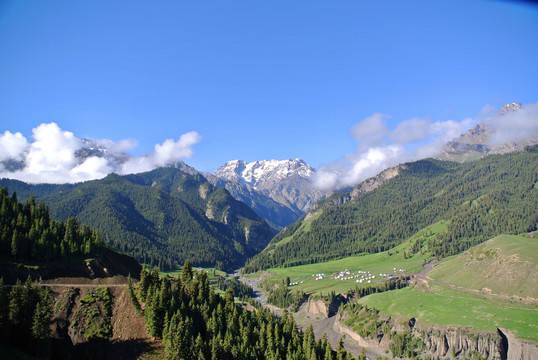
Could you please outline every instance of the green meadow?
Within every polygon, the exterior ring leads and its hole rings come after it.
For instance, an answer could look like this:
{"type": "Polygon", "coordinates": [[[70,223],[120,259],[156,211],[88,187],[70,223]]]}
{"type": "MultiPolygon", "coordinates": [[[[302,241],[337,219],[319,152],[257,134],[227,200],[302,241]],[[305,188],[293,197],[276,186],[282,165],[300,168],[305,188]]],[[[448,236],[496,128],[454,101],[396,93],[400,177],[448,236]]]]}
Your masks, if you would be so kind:
{"type": "Polygon", "coordinates": [[[442,260],[428,275],[437,281],[471,289],[481,290],[485,289],[495,294],[516,295],[522,297],[538,298],[538,243],[537,239],[524,236],[508,235],[501,235],[474,247],[463,253],[442,260]]]}
{"type": "Polygon", "coordinates": [[[401,274],[400,268],[407,274],[416,273],[421,270],[426,262],[430,260],[430,256],[426,251],[426,242],[440,232],[446,231],[446,223],[442,221],[425,228],[400,245],[390,250],[374,254],[368,254],[343,258],[315,264],[310,264],[284,268],[273,268],[266,271],[270,275],[267,281],[280,282],[288,277],[292,283],[299,283],[294,288],[305,292],[314,294],[321,293],[326,294],[331,292],[344,293],[358,286],[370,286],[383,281],[386,277],[379,276],[379,274],[391,274],[396,275],[401,274]],[[347,270],[356,274],[358,270],[368,271],[377,277],[369,284],[367,282],[357,283],[356,278],[348,280],[338,280],[330,279],[331,274],[347,270]],[[420,241],[421,251],[409,256],[404,256],[405,252],[410,250],[416,241],[420,241]],[[315,280],[315,274],[327,274],[322,280],[315,280]]]}
{"type": "MultiPolygon", "coordinates": [[[[508,328],[518,338],[538,341],[538,304],[522,302],[515,298],[511,299],[505,295],[538,298],[538,241],[527,236],[502,235],[474,247],[463,253],[441,260],[428,275],[436,281],[426,286],[416,286],[367,296],[357,300],[361,303],[404,321],[413,317],[418,319],[424,324],[435,324],[494,331],[499,327],[508,328]],[[476,292],[445,286],[447,285],[470,289],[476,292]]],[[[379,274],[391,273],[397,276],[403,268],[405,274],[418,273],[431,258],[427,250],[427,241],[446,229],[446,222],[439,222],[422,230],[402,244],[390,250],[379,253],[348,257],[327,262],[284,268],[274,268],[267,271],[266,281],[279,282],[289,277],[291,282],[300,284],[291,287],[312,294],[344,293],[358,286],[374,285],[385,280],[379,274]],[[356,279],[344,280],[332,280],[329,275],[346,270],[356,274],[358,270],[367,271],[377,276],[371,283],[357,283],[356,279]],[[420,240],[420,251],[410,255],[411,248],[420,240]],[[321,280],[315,280],[314,275],[322,273],[328,275],[321,280]]]]}
{"type": "Polygon", "coordinates": [[[370,295],[357,300],[362,304],[375,308],[388,315],[396,316],[402,320],[406,320],[415,317],[425,324],[435,324],[495,331],[497,327],[506,328],[513,332],[516,337],[529,340],[538,341],[538,305],[526,305],[521,303],[487,298],[483,296],[448,288],[433,284],[429,290],[425,289],[421,290],[413,287],[370,295]]]}

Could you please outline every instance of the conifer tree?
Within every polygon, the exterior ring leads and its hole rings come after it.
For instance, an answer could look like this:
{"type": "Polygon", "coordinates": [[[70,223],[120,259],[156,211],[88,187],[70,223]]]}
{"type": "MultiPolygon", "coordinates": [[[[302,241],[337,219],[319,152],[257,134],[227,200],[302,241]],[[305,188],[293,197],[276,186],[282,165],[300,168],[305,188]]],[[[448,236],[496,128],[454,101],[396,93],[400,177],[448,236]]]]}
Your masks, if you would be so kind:
{"type": "Polygon", "coordinates": [[[38,357],[48,357],[50,354],[50,331],[51,307],[49,289],[45,288],[41,291],[40,298],[35,307],[34,314],[32,320],[32,336],[36,343],[36,347],[35,352],[38,357]]]}
{"type": "Polygon", "coordinates": [[[135,310],[138,314],[141,314],[141,307],[139,301],[138,303],[138,299],[135,294],[134,291],[132,284],[132,279],[130,273],[128,276],[128,293],[135,310]]]}
{"type": "Polygon", "coordinates": [[[17,259],[22,258],[23,254],[23,241],[22,237],[17,229],[15,229],[12,236],[11,245],[11,255],[17,259]]]}
{"type": "Polygon", "coordinates": [[[184,264],[182,270],[181,277],[182,285],[183,283],[186,287],[190,283],[193,277],[193,274],[192,267],[189,260],[186,260],[184,264]]]}

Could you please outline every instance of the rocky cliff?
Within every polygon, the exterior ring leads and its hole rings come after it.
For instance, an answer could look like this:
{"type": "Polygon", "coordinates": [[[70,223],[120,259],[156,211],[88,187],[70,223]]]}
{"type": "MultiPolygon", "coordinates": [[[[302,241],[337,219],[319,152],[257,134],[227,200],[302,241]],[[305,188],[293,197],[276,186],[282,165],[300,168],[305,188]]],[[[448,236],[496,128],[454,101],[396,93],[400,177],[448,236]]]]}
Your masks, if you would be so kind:
{"type": "Polygon", "coordinates": [[[316,171],[301,159],[290,159],[288,160],[266,160],[250,162],[239,160],[229,161],[214,172],[214,176],[230,181],[237,181],[250,186],[258,192],[289,208],[294,211],[307,212],[318,201],[324,197],[324,193],[312,185],[310,178],[316,171]]]}
{"type": "Polygon", "coordinates": [[[213,174],[203,173],[206,178],[213,186],[225,188],[235,199],[245,203],[261,217],[278,230],[296,221],[302,215],[302,211],[295,208],[290,208],[278,202],[256,190],[252,186],[243,183],[238,180],[228,180],[211,175],[213,174]]]}
{"type": "Polygon", "coordinates": [[[419,337],[423,342],[425,346],[423,353],[432,357],[470,358],[477,354],[483,359],[494,360],[506,359],[506,351],[501,338],[498,334],[490,332],[443,326],[435,325],[421,330],[415,329],[413,335],[419,337]]]}
{"type": "Polygon", "coordinates": [[[496,332],[438,325],[422,325],[415,318],[404,324],[396,323],[389,317],[384,320],[389,326],[390,334],[378,333],[377,337],[372,338],[361,336],[344,322],[349,317],[346,312],[332,312],[331,308],[337,303],[342,303],[342,299],[329,304],[322,300],[316,300],[310,299],[302,305],[299,314],[300,318],[317,319],[313,323],[315,330],[317,326],[323,328],[317,329],[317,333],[326,332],[334,338],[345,337],[349,343],[351,338],[356,346],[366,348],[368,354],[373,357],[380,354],[385,354],[393,340],[391,340],[393,334],[405,332],[410,333],[412,337],[419,339],[423,344],[419,357],[426,358],[437,358],[450,359],[473,358],[479,355],[481,359],[492,360],[525,360],[538,359],[538,343],[531,341],[518,339],[506,329],[499,328],[496,332]]]}
{"type": "Polygon", "coordinates": [[[507,360],[527,360],[538,359],[538,343],[531,341],[517,339],[511,332],[506,329],[502,328],[498,328],[498,333],[501,339],[503,345],[503,349],[505,349],[506,357],[507,360]]]}

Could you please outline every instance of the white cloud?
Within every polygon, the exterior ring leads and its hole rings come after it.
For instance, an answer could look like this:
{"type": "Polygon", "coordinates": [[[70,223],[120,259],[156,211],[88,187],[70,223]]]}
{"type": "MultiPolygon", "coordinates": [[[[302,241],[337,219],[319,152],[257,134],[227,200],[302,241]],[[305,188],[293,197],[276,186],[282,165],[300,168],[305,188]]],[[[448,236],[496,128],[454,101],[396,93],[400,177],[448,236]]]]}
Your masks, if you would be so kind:
{"type": "Polygon", "coordinates": [[[20,161],[24,159],[25,154],[29,145],[26,139],[20,132],[14,133],[7,131],[2,135],[0,135],[0,162],[10,160],[20,161]]]}
{"type": "Polygon", "coordinates": [[[26,138],[19,133],[13,134],[7,131],[0,137],[0,177],[16,179],[31,183],[71,183],[102,178],[112,172],[123,174],[137,172],[147,171],[188,158],[193,154],[192,147],[201,140],[201,136],[195,132],[191,132],[181,135],[177,142],[169,138],[161,144],[155,145],[154,152],[143,156],[131,157],[125,152],[136,147],[136,140],[122,140],[115,142],[107,139],[93,140],[99,147],[104,156],[95,156],[81,157],[76,155],[85,148],[85,142],[71,132],[62,130],[54,122],[40,125],[32,130],[34,142],[28,142],[26,138]],[[9,160],[22,162],[22,168],[15,171],[8,171],[3,164],[9,160]]]}
{"type": "Polygon", "coordinates": [[[35,140],[30,146],[30,150],[26,158],[26,165],[25,170],[30,173],[35,174],[46,172],[58,172],[59,174],[70,171],[76,164],[75,152],[80,149],[83,145],[82,141],[69,131],[62,131],[55,122],[48,124],[42,124],[33,130],[33,136],[35,140]]]}
{"type": "Polygon", "coordinates": [[[376,146],[382,144],[385,136],[390,132],[385,123],[385,120],[390,118],[389,116],[381,113],[376,113],[371,116],[366,118],[353,126],[351,130],[352,135],[357,142],[361,143],[363,147],[376,146]]]}
{"type": "Polygon", "coordinates": [[[425,138],[430,135],[431,130],[430,126],[432,122],[428,119],[420,119],[417,118],[405,121],[398,124],[396,128],[391,132],[390,137],[397,143],[403,144],[418,141],[425,138]]]}
{"type": "Polygon", "coordinates": [[[342,186],[355,186],[359,181],[373,176],[388,167],[396,165],[402,157],[404,150],[400,145],[390,145],[389,146],[368,148],[368,150],[358,155],[355,160],[347,170],[342,174],[340,182],[342,186]]]}
{"type": "Polygon", "coordinates": [[[192,156],[192,146],[201,141],[201,136],[196,132],[192,131],[182,135],[180,137],[177,142],[170,138],[166,140],[161,144],[156,144],[153,153],[140,157],[134,157],[129,159],[121,168],[120,173],[124,174],[137,173],[151,170],[155,168],[164,166],[192,156]]]}
{"type": "Polygon", "coordinates": [[[76,178],[80,181],[91,179],[103,178],[115,170],[110,164],[108,160],[100,157],[93,156],[88,158],[82,163],[74,167],[70,172],[71,175],[76,178]]]}
{"type": "Polygon", "coordinates": [[[164,141],[162,145],[158,144],[155,145],[154,157],[157,165],[162,166],[168,163],[176,162],[184,158],[188,158],[192,156],[192,146],[201,141],[201,136],[193,131],[188,133],[181,135],[177,142],[174,142],[173,139],[168,139],[164,141]]]}
{"type": "Polygon", "coordinates": [[[484,122],[495,130],[489,140],[489,144],[494,146],[510,142],[515,142],[520,140],[538,137],[538,103],[523,105],[518,111],[506,113],[498,116],[494,116],[487,118],[484,122]]]}
{"type": "Polygon", "coordinates": [[[92,141],[101,147],[105,148],[112,153],[116,154],[119,153],[124,153],[137,147],[138,143],[135,139],[125,139],[115,142],[111,140],[107,139],[98,139],[92,141]]]}
{"type": "Polygon", "coordinates": [[[355,186],[362,181],[377,174],[387,168],[406,162],[433,156],[439,153],[446,143],[458,136],[473,124],[473,119],[466,119],[460,122],[452,120],[433,122],[429,119],[423,119],[415,118],[401,122],[391,131],[386,124],[386,120],[391,117],[380,113],[376,113],[352,127],[351,132],[358,144],[356,153],[347,156],[345,162],[340,161],[320,168],[314,176],[314,185],[324,190],[355,186]]]}

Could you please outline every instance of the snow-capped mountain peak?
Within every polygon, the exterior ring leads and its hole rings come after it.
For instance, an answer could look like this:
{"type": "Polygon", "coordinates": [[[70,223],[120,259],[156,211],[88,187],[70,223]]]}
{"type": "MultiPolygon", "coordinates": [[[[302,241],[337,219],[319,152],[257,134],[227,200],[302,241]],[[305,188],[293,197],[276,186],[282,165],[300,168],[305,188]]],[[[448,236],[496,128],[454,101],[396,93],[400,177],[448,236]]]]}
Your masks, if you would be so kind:
{"type": "Polygon", "coordinates": [[[310,181],[310,177],[315,173],[314,169],[301,159],[297,158],[295,159],[281,160],[266,160],[247,162],[240,160],[233,160],[226,163],[214,172],[214,176],[230,181],[237,181],[247,185],[264,195],[269,197],[287,207],[304,212],[308,210],[317,201],[323,196],[321,191],[313,187],[310,181]]]}
{"type": "Polygon", "coordinates": [[[231,180],[237,180],[250,185],[254,188],[267,182],[273,182],[292,177],[296,177],[306,179],[313,175],[315,170],[307,164],[301,159],[297,158],[286,160],[266,160],[247,162],[240,160],[233,160],[228,162],[215,171],[215,176],[231,180]]]}

